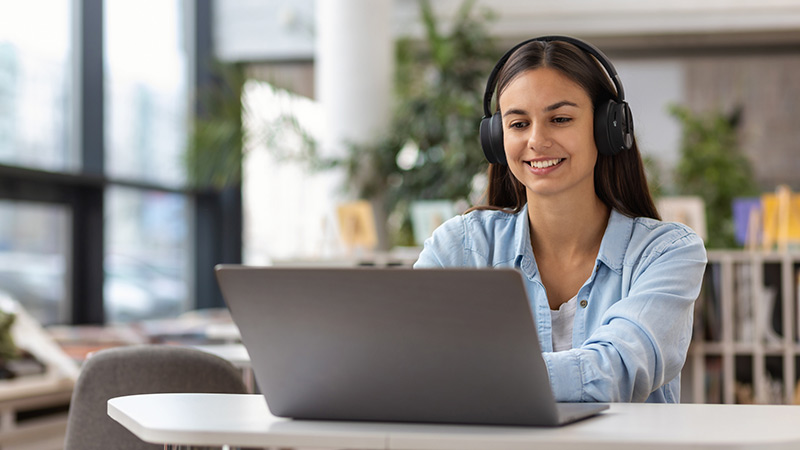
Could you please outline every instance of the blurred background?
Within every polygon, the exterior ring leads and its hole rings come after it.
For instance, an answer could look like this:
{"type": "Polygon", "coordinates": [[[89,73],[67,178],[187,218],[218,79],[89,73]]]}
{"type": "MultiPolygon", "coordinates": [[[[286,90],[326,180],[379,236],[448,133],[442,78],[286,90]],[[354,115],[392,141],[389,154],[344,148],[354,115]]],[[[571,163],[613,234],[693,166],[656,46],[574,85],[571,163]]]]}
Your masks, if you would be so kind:
{"type": "MultiPolygon", "coordinates": [[[[404,250],[395,259],[406,262],[437,223],[479,201],[485,185],[485,168],[477,141],[480,101],[487,75],[497,58],[514,43],[538,35],[565,34],[587,39],[602,49],[615,63],[636,119],[636,137],[647,160],[654,195],[703,195],[709,208],[719,196],[729,209],[732,198],[774,190],[777,185],[799,188],[800,158],[796,157],[800,87],[800,7],[793,1],[661,2],[500,2],[449,0],[313,1],[104,1],[36,0],[0,4],[0,285],[44,324],[98,323],[171,317],[195,308],[223,306],[211,270],[219,262],[266,264],[381,256],[404,250]],[[375,219],[358,228],[368,234],[358,244],[344,236],[349,218],[337,208],[362,199],[375,219]],[[736,182],[712,186],[707,171],[698,176],[689,173],[692,165],[715,165],[718,177],[736,182]],[[726,145],[720,150],[687,137],[692,126],[726,145]],[[740,162],[723,167],[714,157],[740,162]]],[[[736,247],[731,231],[724,241],[711,235],[712,247],[736,247]]],[[[723,227],[714,209],[705,218],[712,230],[723,227]]]]}
{"type": "MultiPolygon", "coordinates": [[[[792,0],[663,1],[575,0],[561,2],[461,0],[0,0],[0,289],[49,331],[153,322],[225,307],[212,273],[217,263],[408,266],[435,225],[481,201],[487,169],[476,137],[487,74],[505,50],[521,40],[548,34],[574,35],[597,45],[615,63],[635,118],[637,140],[645,158],[652,190],[666,218],[684,221],[701,233],[712,252],[747,248],[796,252],[800,239],[800,204],[790,192],[800,189],[800,3],[792,0]],[[769,228],[774,221],[786,224],[786,233],[769,228]]],[[[799,259],[790,257],[776,302],[786,301],[784,330],[795,330],[799,259]]],[[[796,352],[782,348],[776,353],[787,358],[779,372],[795,380],[796,352]]],[[[739,360],[729,352],[710,363],[732,367],[739,360]]]]}

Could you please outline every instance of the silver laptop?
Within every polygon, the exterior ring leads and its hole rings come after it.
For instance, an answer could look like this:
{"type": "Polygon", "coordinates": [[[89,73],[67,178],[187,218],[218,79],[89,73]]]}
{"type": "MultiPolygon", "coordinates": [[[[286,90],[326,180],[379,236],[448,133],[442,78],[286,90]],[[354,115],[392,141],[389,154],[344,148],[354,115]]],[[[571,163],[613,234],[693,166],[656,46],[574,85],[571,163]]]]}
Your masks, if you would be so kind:
{"type": "Polygon", "coordinates": [[[609,407],[602,403],[555,403],[521,275],[513,269],[297,268],[255,267],[221,264],[215,268],[221,290],[251,358],[256,381],[273,415],[301,419],[541,426],[556,426],[588,417],[609,407]]]}

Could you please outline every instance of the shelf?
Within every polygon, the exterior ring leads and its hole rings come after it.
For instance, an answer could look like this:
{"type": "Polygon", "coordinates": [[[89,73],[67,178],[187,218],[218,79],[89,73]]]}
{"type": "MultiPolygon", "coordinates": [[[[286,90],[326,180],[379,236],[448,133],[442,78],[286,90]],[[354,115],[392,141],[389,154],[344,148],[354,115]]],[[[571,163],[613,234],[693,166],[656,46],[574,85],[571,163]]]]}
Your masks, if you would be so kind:
{"type": "Polygon", "coordinates": [[[68,409],[74,384],[73,380],[59,376],[45,374],[21,377],[17,379],[5,380],[0,381],[0,447],[5,448],[11,445],[21,445],[27,442],[35,442],[45,436],[51,436],[63,439],[63,434],[66,428],[68,409]]]}
{"type": "Polygon", "coordinates": [[[718,263],[727,260],[735,262],[744,263],[755,261],[761,261],[773,263],[777,263],[785,260],[800,261],[800,251],[781,252],[773,251],[755,251],[733,250],[708,250],[707,253],[709,263],[718,263]]]}
{"type": "Polygon", "coordinates": [[[55,375],[43,374],[27,376],[15,379],[0,381],[0,403],[4,404],[8,402],[13,402],[22,399],[64,392],[71,392],[74,384],[73,379],[65,378],[55,375]]]}
{"type": "Polygon", "coordinates": [[[758,345],[753,343],[739,342],[728,343],[714,342],[704,342],[702,343],[696,343],[689,347],[689,355],[699,354],[706,355],[736,354],[743,355],[760,353],[765,355],[776,356],[784,355],[788,351],[795,355],[800,355],[800,345],[795,345],[788,347],[778,344],[762,344],[758,345]]]}
{"type": "Polygon", "coordinates": [[[708,251],[708,262],[701,292],[695,305],[695,328],[682,378],[685,395],[682,401],[735,403],[741,399],[743,388],[749,386],[752,392],[751,398],[757,403],[795,403],[798,381],[797,366],[800,361],[800,344],[798,340],[800,265],[800,251],[781,252],[727,250],[708,251]]]}

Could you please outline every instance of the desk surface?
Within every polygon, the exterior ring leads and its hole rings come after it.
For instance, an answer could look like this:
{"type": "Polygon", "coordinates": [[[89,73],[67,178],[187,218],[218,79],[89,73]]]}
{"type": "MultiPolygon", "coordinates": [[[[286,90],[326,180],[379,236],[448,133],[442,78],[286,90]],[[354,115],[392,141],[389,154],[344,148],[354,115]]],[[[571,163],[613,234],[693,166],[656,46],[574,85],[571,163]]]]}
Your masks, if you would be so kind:
{"type": "Polygon", "coordinates": [[[150,443],[210,446],[305,447],[369,449],[466,449],[491,448],[520,449],[529,447],[566,449],[590,447],[594,450],[635,448],[662,449],[688,448],[777,449],[800,448],[800,407],[771,405],[717,405],[611,404],[610,409],[597,416],[565,427],[553,428],[442,425],[354,422],[298,421],[278,418],[270,414],[262,395],[190,394],[146,394],[115,398],[108,401],[108,414],[140,438],[150,443]]]}

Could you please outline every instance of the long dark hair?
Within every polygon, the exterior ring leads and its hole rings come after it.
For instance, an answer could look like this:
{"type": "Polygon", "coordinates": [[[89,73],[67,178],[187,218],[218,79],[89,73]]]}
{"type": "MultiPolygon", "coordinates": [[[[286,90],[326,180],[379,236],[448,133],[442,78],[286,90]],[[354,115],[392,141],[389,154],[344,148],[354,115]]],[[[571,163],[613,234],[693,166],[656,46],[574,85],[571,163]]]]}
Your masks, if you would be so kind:
{"type": "MultiPolygon", "coordinates": [[[[572,44],[561,41],[532,41],[516,50],[497,74],[497,99],[510,82],[523,72],[544,67],[555,69],[582,87],[592,100],[594,107],[615,97],[615,89],[599,62],[582,50],[572,44]]],[[[648,217],[661,220],[649,191],[640,152],[634,138],[634,143],[631,149],[612,156],[599,153],[594,171],[594,183],[596,195],[606,205],[629,217],[648,217]]],[[[519,212],[527,201],[525,186],[516,179],[506,165],[489,164],[488,175],[488,188],[485,196],[487,204],[472,209],[501,209],[519,212]]]]}

